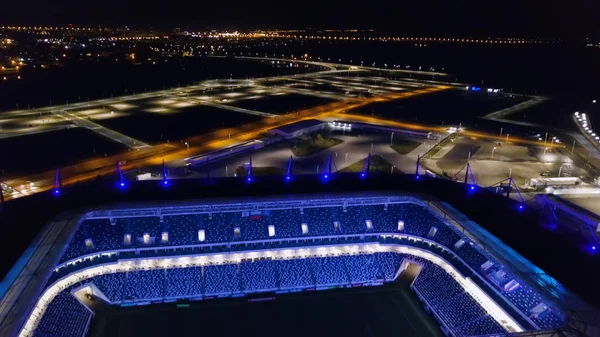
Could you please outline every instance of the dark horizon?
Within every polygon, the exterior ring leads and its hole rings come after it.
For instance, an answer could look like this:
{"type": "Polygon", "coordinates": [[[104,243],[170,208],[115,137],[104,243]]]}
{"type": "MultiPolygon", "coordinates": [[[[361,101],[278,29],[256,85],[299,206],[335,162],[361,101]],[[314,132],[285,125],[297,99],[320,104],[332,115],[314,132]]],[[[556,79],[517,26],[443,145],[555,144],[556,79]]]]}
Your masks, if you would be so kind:
{"type": "Polygon", "coordinates": [[[58,0],[51,3],[41,0],[31,0],[25,10],[20,2],[9,2],[3,5],[3,10],[0,14],[0,25],[40,25],[71,24],[83,26],[102,26],[129,25],[141,27],[156,26],[203,27],[217,29],[304,29],[311,28],[326,29],[371,28],[381,32],[411,35],[454,35],[479,37],[494,36],[543,37],[571,40],[589,37],[596,38],[600,37],[600,28],[596,23],[600,21],[600,2],[585,0],[578,3],[565,4],[556,0],[546,1],[532,1],[524,3],[514,1],[493,3],[471,2],[450,3],[446,1],[436,0],[423,2],[409,1],[392,2],[381,0],[374,3],[354,0],[332,3],[305,1],[301,3],[284,3],[273,1],[250,2],[235,0],[213,3],[197,2],[187,4],[153,0],[121,2],[111,0],[94,3],[65,0],[58,0]]]}

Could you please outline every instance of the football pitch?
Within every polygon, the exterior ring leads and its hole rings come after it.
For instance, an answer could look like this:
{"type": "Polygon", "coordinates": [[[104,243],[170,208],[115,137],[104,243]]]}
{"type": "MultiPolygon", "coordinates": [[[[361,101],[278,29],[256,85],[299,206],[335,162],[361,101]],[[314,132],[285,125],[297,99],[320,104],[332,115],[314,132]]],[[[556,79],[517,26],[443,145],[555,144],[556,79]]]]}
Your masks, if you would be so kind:
{"type": "Polygon", "coordinates": [[[194,336],[345,336],[375,337],[380,336],[444,336],[438,324],[424,309],[414,293],[410,290],[408,280],[401,279],[397,282],[379,287],[362,287],[358,288],[271,295],[264,294],[259,297],[249,297],[226,299],[216,299],[193,302],[187,307],[179,307],[174,303],[138,307],[112,308],[97,313],[93,320],[87,337],[109,336],[113,337],[194,336]]]}

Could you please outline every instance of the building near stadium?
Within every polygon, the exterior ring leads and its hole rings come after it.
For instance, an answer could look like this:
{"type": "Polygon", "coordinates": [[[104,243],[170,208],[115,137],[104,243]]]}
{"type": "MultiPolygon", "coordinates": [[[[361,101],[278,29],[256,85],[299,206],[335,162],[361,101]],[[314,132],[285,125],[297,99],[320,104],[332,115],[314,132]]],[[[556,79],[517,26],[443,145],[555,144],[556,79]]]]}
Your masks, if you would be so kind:
{"type": "MultiPolygon", "coordinates": [[[[275,181],[269,178],[249,184],[244,180],[227,179],[211,182],[182,181],[163,186],[155,182],[137,182],[117,188],[110,184],[99,183],[62,191],[52,201],[42,218],[47,220],[33,241],[6,275],[1,286],[0,329],[1,336],[86,336],[98,305],[114,307],[147,306],[242,297],[272,299],[285,294],[392,284],[410,270],[414,275],[409,287],[446,336],[529,335],[598,335],[595,310],[551,276],[460,211],[451,203],[426,192],[447,188],[453,194],[473,203],[479,198],[497,201],[498,219],[516,221],[530,215],[522,205],[485,191],[466,189],[459,184],[421,177],[419,183],[415,177],[362,179],[342,175],[325,183],[318,177],[295,178],[294,182],[275,181]]],[[[19,199],[19,204],[3,204],[4,220],[27,219],[19,210],[38,200],[19,199]]],[[[54,198],[48,194],[35,198],[54,198]]]]}

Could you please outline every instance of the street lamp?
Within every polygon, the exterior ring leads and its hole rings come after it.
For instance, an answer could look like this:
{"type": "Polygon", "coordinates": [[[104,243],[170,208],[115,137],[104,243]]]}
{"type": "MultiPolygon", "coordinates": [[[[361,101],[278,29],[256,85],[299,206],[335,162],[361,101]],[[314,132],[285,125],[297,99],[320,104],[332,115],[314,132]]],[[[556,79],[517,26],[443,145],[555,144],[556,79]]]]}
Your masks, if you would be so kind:
{"type": "Polygon", "coordinates": [[[495,151],[497,147],[493,147],[491,155],[491,160],[493,160],[494,152],[495,151]]]}
{"type": "Polygon", "coordinates": [[[561,164],[560,169],[559,167],[558,177],[562,176],[561,175],[562,169],[564,164],[561,164]]]}
{"type": "Polygon", "coordinates": [[[393,144],[394,131],[393,133],[392,131],[391,135],[390,146],[394,145],[393,144]]]}
{"type": "Polygon", "coordinates": [[[186,148],[187,146],[187,152],[189,157],[189,143],[187,142],[185,142],[186,148]]]}

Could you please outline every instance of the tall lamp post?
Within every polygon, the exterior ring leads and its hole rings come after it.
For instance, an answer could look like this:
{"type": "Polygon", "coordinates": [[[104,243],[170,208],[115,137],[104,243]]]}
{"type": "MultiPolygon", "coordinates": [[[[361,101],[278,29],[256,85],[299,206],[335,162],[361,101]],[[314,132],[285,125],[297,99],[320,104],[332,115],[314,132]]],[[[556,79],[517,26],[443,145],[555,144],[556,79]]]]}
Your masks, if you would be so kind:
{"type": "Polygon", "coordinates": [[[493,147],[491,154],[491,160],[493,160],[494,152],[495,151],[497,147],[493,147]]]}

